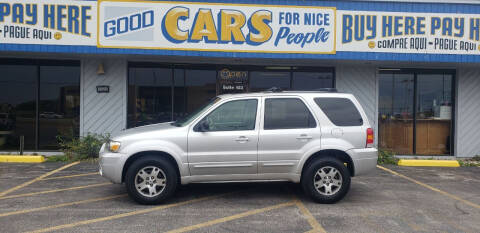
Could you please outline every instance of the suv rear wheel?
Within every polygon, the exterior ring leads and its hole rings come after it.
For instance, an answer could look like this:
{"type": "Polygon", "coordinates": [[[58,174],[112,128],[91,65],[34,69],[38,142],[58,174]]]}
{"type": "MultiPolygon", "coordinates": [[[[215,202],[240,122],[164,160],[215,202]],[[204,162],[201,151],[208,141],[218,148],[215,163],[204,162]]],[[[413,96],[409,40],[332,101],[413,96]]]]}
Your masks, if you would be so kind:
{"type": "Polygon", "coordinates": [[[172,195],[175,191],[177,184],[178,176],[172,164],[164,158],[160,157],[149,156],[141,158],[136,161],[128,168],[125,179],[126,186],[129,196],[137,202],[143,204],[157,204],[163,201],[172,195]]]}
{"type": "Polygon", "coordinates": [[[304,192],[316,202],[328,204],[337,202],[345,196],[349,190],[350,186],[350,173],[344,164],[335,158],[323,158],[312,161],[307,167],[302,177],[302,185],[304,192]]]}

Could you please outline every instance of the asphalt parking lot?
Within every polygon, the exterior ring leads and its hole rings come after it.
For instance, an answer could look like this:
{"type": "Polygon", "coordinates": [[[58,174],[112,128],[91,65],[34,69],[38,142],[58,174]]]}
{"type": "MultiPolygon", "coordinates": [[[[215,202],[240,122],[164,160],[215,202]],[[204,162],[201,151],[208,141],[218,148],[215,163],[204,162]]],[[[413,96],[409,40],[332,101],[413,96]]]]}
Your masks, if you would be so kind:
{"type": "Polygon", "coordinates": [[[281,182],[276,183],[220,184],[196,184],[181,187],[173,198],[167,203],[155,206],[144,206],[136,204],[127,197],[123,185],[113,185],[97,174],[97,165],[93,163],[83,162],[78,164],[54,163],[32,164],[0,164],[0,232],[276,232],[472,232],[480,232],[480,167],[444,168],[422,168],[387,166],[383,169],[379,168],[369,175],[353,178],[350,192],[343,201],[332,205],[323,205],[314,203],[304,196],[299,185],[281,182]]]}

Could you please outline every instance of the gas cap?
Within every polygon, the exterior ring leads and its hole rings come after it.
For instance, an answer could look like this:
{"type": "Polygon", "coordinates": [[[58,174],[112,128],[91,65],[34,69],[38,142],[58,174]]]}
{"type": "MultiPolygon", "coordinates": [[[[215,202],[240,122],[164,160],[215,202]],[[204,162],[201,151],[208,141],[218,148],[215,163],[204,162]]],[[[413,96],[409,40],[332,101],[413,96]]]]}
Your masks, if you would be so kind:
{"type": "Polygon", "coordinates": [[[333,137],[338,138],[342,137],[343,135],[343,130],[340,128],[335,128],[333,129],[332,129],[331,133],[333,137]]]}

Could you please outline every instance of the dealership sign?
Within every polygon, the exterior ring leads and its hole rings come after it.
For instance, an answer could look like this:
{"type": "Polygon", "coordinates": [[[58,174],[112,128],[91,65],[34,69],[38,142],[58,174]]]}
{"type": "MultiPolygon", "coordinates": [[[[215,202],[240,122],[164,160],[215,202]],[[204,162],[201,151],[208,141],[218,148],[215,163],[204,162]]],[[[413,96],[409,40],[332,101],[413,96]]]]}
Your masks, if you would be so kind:
{"type": "Polygon", "coordinates": [[[97,3],[90,1],[73,1],[51,0],[30,0],[0,1],[0,43],[25,44],[43,44],[66,45],[95,45],[96,41],[96,23],[97,3]]]}
{"type": "Polygon", "coordinates": [[[339,51],[378,52],[401,53],[457,54],[480,54],[480,15],[466,14],[450,14],[387,12],[357,11],[338,11],[337,22],[341,25],[337,30],[337,47],[339,51]]]}
{"type": "MultiPolygon", "coordinates": [[[[80,45],[104,48],[123,48],[126,54],[131,49],[202,51],[296,54],[334,54],[338,51],[426,54],[441,54],[480,55],[480,14],[394,12],[372,11],[347,11],[333,7],[213,3],[170,1],[101,0],[97,1],[77,0],[0,0],[0,44],[69,45],[80,45]]],[[[338,3],[339,8],[343,5],[338,3]]]]}
{"type": "Polygon", "coordinates": [[[100,1],[99,5],[98,36],[98,47],[184,50],[205,51],[286,53],[335,53],[335,9],[324,7],[301,7],[289,6],[203,3],[171,2],[154,1],[148,2],[120,1],[100,1]]]}

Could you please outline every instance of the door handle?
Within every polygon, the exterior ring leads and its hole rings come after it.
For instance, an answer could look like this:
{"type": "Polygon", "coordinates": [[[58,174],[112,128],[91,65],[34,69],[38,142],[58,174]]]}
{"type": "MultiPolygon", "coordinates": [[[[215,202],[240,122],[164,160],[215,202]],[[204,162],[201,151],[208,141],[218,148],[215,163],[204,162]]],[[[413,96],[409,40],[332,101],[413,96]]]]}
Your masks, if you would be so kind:
{"type": "Polygon", "coordinates": [[[234,140],[240,143],[244,143],[249,141],[249,138],[248,138],[244,136],[241,136],[236,139],[234,140]]]}
{"type": "Polygon", "coordinates": [[[302,140],[308,140],[314,138],[311,136],[306,135],[308,134],[301,134],[300,136],[295,139],[302,140]]]}

